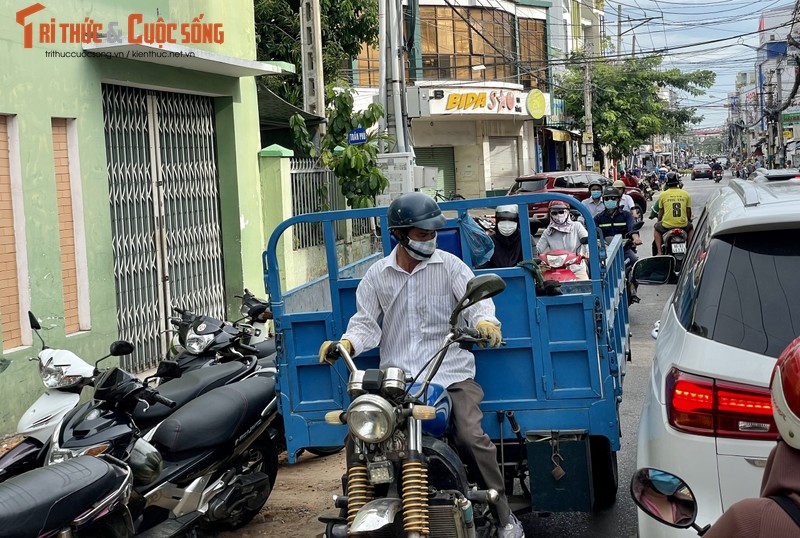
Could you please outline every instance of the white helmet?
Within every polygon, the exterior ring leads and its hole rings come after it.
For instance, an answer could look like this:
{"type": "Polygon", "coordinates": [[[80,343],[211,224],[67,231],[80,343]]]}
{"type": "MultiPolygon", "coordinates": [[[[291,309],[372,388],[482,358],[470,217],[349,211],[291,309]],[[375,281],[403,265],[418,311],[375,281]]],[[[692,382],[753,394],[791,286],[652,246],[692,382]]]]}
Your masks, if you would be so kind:
{"type": "Polygon", "coordinates": [[[796,449],[800,450],[800,337],[798,337],[786,348],[778,359],[773,370],[770,384],[773,408],[773,415],[781,438],[789,445],[796,449]]]}

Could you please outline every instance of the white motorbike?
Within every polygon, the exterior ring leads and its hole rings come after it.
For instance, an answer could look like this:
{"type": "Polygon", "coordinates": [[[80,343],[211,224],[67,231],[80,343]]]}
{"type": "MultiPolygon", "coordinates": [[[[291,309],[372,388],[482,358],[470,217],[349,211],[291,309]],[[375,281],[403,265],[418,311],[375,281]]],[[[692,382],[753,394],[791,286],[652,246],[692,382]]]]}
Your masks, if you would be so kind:
{"type": "MultiPolygon", "coordinates": [[[[17,427],[17,434],[7,443],[0,457],[0,482],[42,465],[47,446],[56,427],[68,412],[78,405],[83,388],[93,383],[95,368],[69,350],[48,348],[38,331],[42,327],[35,315],[29,311],[30,325],[42,344],[42,349],[32,361],[38,361],[40,375],[46,391],[32,404],[19,420],[17,427]]],[[[123,342],[116,342],[111,345],[111,352],[108,356],[120,356],[129,352],[123,342]]]]}

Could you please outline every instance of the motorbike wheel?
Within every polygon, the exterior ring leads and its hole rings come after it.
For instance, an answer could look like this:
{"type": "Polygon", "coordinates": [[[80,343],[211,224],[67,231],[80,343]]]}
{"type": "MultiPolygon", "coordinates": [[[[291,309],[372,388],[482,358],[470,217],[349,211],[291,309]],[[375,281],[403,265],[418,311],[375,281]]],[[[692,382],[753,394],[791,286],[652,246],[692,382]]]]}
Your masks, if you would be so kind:
{"type": "Polygon", "coordinates": [[[322,457],[328,456],[336,454],[340,452],[344,449],[344,446],[331,446],[327,447],[309,447],[305,449],[312,454],[317,456],[322,457]]]}
{"type": "Polygon", "coordinates": [[[243,455],[244,460],[243,465],[247,467],[254,472],[263,472],[269,476],[269,490],[264,497],[264,501],[259,507],[250,509],[242,508],[232,513],[225,519],[214,522],[214,526],[221,530],[234,530],[240,528],[250,522],[262,509],[274,487],[278,469],[278,451],[269,436],[263,434],[243,455]]]}
{"type": "Polygon", "coordinates": [[[590,447],[592,466],[592,477],[594,492],[594,510],[604,510],[609,508],[615,503],[618,489],[618,473],[617,452],[611,450],[610,443],[607,438],[600,436],[590,436],[590,447]]]}

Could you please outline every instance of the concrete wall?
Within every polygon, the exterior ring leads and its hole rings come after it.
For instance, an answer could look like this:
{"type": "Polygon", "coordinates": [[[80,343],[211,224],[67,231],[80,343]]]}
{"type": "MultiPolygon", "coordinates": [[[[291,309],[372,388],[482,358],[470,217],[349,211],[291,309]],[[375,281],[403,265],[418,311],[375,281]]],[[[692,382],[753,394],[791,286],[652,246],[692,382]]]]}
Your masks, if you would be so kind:
{"type": "MultiPolygon", "coordinates": [[[[67,347],[90,361],[106,353],[108,344],[117,337],[116,305],[111,239],[109,200],[100,84],[107,82],[179,92],[190,92],[214,96],[215,104],[226,282],[229,311],[234,307],[230,299],[245,286],[262,290],[260,254],[264,244],[261,197],[252,195],[259,190],[257,159],[259,134],[255,84],[252,78],[237,79],[127,59],[89,58],[47,58],[46,50],[81,52],[81,44],[40,44],[34,31],[32,48],[24,48],[24,28],[15,22],[15,13],[30,4],[0,0],[3,15],[0,19],[0,114],[12,115],[18,127],[18,139],[12,140],[10,152],[20,160],[29,277],[27,282],[32,310],[43,320],[45,336],[50,347],[67,347]],[[66,338],[63,319],[64,312],[56,196],[51,118],[75,118],[80,180],[82,184],[91,328],[66,338]]],[[[203,13],[203,21],[223,23],[225,42],[190,45],[230,56],[255,59],[252,0],[200,4],[175,1],[124,1],[116,2],[67,0],[47,3],[45,9],[25,19],[35,28],[53,18],[59,23],[82,23],[86,17],[105,25],[112,21],[126,21],[130,13],[141,13],[145,21],[155,22],[158,16],[169,22],[188,23],[203,13]]],[[[35,364],[26,361],[38,351],[38,345],[2,351],[11,364],[0,376],[0,390],[5,398],[0,410],[0,433],[15,429],[17,418],[43,390],[35,364]]]]}

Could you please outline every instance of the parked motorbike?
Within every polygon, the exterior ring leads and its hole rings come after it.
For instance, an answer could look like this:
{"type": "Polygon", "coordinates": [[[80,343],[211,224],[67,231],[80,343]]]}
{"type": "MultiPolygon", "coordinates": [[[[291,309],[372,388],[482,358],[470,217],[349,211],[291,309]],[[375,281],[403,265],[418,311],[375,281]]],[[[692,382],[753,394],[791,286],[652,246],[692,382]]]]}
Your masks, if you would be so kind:
{"type": "Polygon", "coordinates": [[[326,537],[341,538],[352,535],[365,536],[494,536],[495,528],[489,513],[489,506],[498,501],[496,490],[480,490],[473,486],[476,480],[468,475],[464,464],[449,443],[446,433],[451,405],[446,389],[430,382],[440,367],[450,345],[470,346],[483,341],[475,329],[458,326],[459,314],[474,303],[495,296],[505,288],[505,282],[495,274],[485,274],[469,280],[465,293],[450,316],[450,331],[439,350],[419,373],[405,372],[399,368],[359,370],[342,344],[337,348],[350,373],[348,392],[353,399],[347,410],[328,413],[324,419],[331,424],[347,424],[353,440],[353,452],[347,473],[345,495],[336,497],[335,504],[341,511],[339,516],[319,518],[326,524],[326,537]]]}
{"type": "Polygon", "coordinates": [[[236,360],[241,360],[247,355],[253,355],[262,359],[274,355],[276,351],[274,337],[270,336],[265,323],[272,317],[269,303],[254,296],[249,290],[245,289],[241,308],[242,318],[232,323],[176,307],[172,309],[177,315],[169,320],[175,328],[170,357],[177,361],[183,371],[190,371],[195,369],[236,360]]]}
{"type": "MultiPolygon", "coordinates": [[[[134,376],[117,367],[111,367],[96,378],[95,399],[69,412],[53,436],[47,458],[48,465],[69,461],[82,455],[106,454],[119,459],[130,467],[133,477],[133,492],[129,506],[134,530],[137,534],[147,530],[154,536],[175,536],[188,531],[202,520],[223,528],[235,529],[249,522],[263,507],[274,486],[278,465],[278,452],[267,430],[278,414],[274,378],[268,375],[254,375],[241,381],[214,389],[192,400],[160,422],[145,435],[134,416],[139,405],[175,407],[176,403],[134,376]]],[[[164,360],[155,376],[171,375],[177,364],[164,360]]]]}
{"type": "MultiPolygon", "coordinates": [[[[43,348],[38,357],[42,379],[47,390],[37,401],[32,404],[19,421],[17,429],[18,434],[0,458],[0,482],[44,465],[53,433],[67,413],[78,405],[83,387],[94,385],[94,378],[102,372],[97,368],[101,361],[111,356],[123,356],[133,352],[133,345],[120,340],[111,344],[110,353],[91,366],[68,350],[52,349],[47,347],[38,332],[41,328],[35,316],[29,312],[31,327],[42,342],[43,348]]],[[[240,380],[258,370],[274,374],[275,369],[272,361],[259,361],[250,355],[241,361],[195,370],[185,375],[179,366],[161,370],[160,387],[161,393],[176,403],[176,407],[180,407],[202,394],[220,386],[240,380]]],[[[170,414],[175,409],[159,404],[148,406],[140,404],[132,414],[137,424],[143,431],[150,429],[170,414]]],[[[276,436],[282,440],[282,432],[276,432],[276,436]]]]}
{"type": "Polygon", "coordinates": [[[671,473],[651,468],[644,468],[636,471],[631,479],[630,494],[638,508],[661,523],[679,529],[685,529],[692,528],[701,536],[706,533],[711,526],[707,525],[700,527],[696,522],[698,507],[696,499],[692,491],[684,481],[671,473]]]}
{"type": "MultiPolygon", "coordinates": [[[[230,323],[209,316],[199,315],[188,310],[172,308],[179,315],[170,321],[176,329],[176,334],[173,339],[174,359],[185,372],[223,363],[245,361],[248,355],[256,356],[261,371],[276,371],[274,360],[276,353],[276,345],[274,337],[269,334],[266,324],[272,317],[271,308],[268,302],[253,295],[249,290],[245,288],[240,311],[243,319],[230,323]]],[[[269,429],[272,440],[281,452],[286,448],[283,420],[276,420],[271,424],[269,429]]],[[[308,447],[306,451],[321,457],[339,453],[344,446],[331,446],[329,447],[308,447]]]]}
{"type": "Polygon", "coordinates": [[[12,478],[0,485],[0,538],[54,537],[63,538],[82,537],[104,538],[109,537],[123,538],[133,535],[129,520],[125,517],[133,483],[133,474],[127,465],[109,456],[83,456],[54,466],[36,469],[12,478]]]}
{"type": "MultiPolygon", "coordinates": [[[[95,373],[95,368],[67,349],[52,349],[46,345],[40,333],[41,326],[35,314],[28,312],[30,327],[40,340],[42,348],[37,357],[29,359],[38,361],[39,372],[46,391],[30,406],[17,423],[17,434],[0,457],[0,482],[43,465],[47,445],[56,426],[70,410],[78,404],[83,388],[92,384],[95,373]]],[[[128,354],[134,350],[128,342],[118,341],[111,344],[110,353],[101,359],[128,354]]]]}

